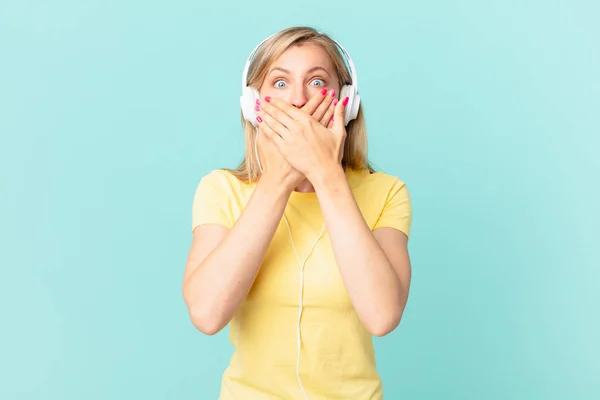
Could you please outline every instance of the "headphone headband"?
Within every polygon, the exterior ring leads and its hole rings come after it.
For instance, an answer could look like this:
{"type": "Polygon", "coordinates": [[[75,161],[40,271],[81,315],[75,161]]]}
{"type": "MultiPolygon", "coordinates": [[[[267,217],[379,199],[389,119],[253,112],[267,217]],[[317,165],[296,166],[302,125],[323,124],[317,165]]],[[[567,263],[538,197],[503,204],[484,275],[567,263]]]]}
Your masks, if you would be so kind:
{"type": "MultiPolygon", "coordinates": [[[[344,55],[347,61],[351,76],[352,81],[351,84],[358,90],[357,75],[355,69],[352,59],[349,54],[346,50],[339,42],[332,38],[328,36],[338,47],[344,55]]],[[[262,45],[268,40],[277,34],[277,33],[271,35],[259,43],[253,50],[249,56],[247,60],[243,71],[242,78],[242,89],[247,86],[247,76],[250,66],[255,54],[262,45]]],[[[322,32],[318,32],[318,34],[323,34],[322,32]]]]}

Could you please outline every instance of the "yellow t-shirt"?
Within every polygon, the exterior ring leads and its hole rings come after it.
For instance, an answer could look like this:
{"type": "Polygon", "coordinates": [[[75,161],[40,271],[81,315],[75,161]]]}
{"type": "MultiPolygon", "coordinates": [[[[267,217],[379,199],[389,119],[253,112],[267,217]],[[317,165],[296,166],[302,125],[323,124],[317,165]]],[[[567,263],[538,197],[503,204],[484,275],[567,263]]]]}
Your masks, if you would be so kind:
{"type": "MultiPolygon", "coordinates": [[[[220,400],[304,399],[296,374],[297,352],[297,329],[300,294],[300,266],[292,246],[286,224],[282,218],[251,290],[230,323],[229,336],[235,351],[222,378],[220,400]]],[[[309,400],[339,399],[381,399],[383,395],[382,384],[377,371],[371,333],[362,325],[352,306],[337,266],[326,229],[304,266],[303,308],[300,327],[302,344],[300,354],[299,377],[309,400]]],[[[393,227],[409,235],[412,214],[410,198],[405,183],[396,177],[381,172],[357,171],[347,170],[346,175],[355,198],[368,225],[372,230],[379,227],[393,227]]],[[[231,227],[243,211],[256,185],[240,181],[227,171],[215,170],[201,179],[194,196],[192,212],[192,229],[201,224],[218,224],[231,227]]],[[[303,193],[293,191],[289,199],[285,212],[299,256],[303,260],[314,245],[324,223],[316,193],[303,193]]]]}

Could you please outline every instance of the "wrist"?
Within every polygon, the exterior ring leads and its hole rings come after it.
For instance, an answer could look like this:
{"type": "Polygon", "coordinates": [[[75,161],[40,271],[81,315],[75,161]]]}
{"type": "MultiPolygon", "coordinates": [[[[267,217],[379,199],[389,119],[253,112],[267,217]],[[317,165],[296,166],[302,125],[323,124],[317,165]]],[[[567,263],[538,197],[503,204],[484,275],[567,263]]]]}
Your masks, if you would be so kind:
{"type": "Polygon", "coordinates": [[[331,188],[333,184],[334,186],[339,182],[346,182],[346,177],[345,172],[341,164],[335,163],[322,168],[321,168],[313,174],[307,177],[317,192],[322,191],[327,188],[331,188]]]}
{"type": "Polygon", "coordinates": [[[272,172],[266,171],[260,176],[258,184],[259,185],[269,192],[275,195],[289,195],[294,190],[295,186],[293,182],[289,178],[289,177],[274,171],[272,172]]]}

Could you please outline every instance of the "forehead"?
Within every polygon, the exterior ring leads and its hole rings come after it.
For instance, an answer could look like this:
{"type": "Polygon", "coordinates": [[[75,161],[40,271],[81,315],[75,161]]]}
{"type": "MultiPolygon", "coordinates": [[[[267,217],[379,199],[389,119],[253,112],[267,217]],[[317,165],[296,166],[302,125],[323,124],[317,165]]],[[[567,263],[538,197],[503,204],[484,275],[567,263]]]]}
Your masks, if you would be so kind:
{"type": "Polygon", "coordinates": [[[329,55],[325,49],[321,46],[313,43],[305,43],[298,45],[294,45],[289,48],[278,58],[273,62],[270,68],[278,67],[298,72],[304,71],[316,66],[321,66],[329,71],[333,72],[333,64],[329,55]]]}

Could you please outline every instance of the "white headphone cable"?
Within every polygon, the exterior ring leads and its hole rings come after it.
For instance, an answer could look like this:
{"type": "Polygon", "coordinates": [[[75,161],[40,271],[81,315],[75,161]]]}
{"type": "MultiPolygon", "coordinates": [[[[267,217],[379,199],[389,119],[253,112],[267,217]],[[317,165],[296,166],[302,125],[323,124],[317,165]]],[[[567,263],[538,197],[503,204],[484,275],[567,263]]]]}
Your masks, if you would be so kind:
{"type": "Polygon", "coordinates": [[[299,374],[301,343],[301,332],[300,325],[303,306],[304,273],[304,267],[309,257],[312,253],[318,242],[321,238],[325,230],[325,222],[323,225],[320,233],[310,250],[302,262],[301,259],[296,248],[291,231],[289,223],[284,213],[283,215],[287,226],[290,239],[293,248],[300,266],[300,295],[297,326],[297,352],[296,375],[305,400],[309,400],[308,399],[299,375],[299,374]]]}
{"type": "MultiPolygon", "coordinates": [[[[300,295],[298,315],[297,326],[297,352],[296,373],[297,379],[303,394],[305,400],[308,400],[307,396],[299,375],[301,343],[301,332],[300,325],[303,308],[304,271],[304,267],[309,257],[312,253],[323,234],[325,230],[326,224],[324,223],[316,240],[303,261],[302,262],[294,242],[289,222],[284,211],[283,217],[287,227],[291,243],[298,262],[300,266],[300,295]]],[[[258,128],[256,127],[255,145],[254,146],[256,158],[261,173],[263,173],[262,165],[261,165],[258,153],[258,128]]]]}

